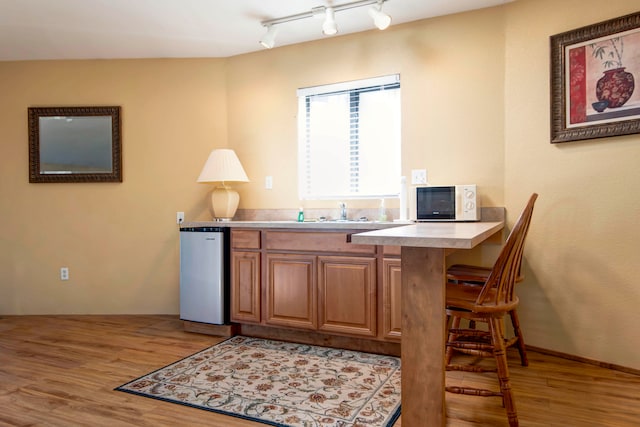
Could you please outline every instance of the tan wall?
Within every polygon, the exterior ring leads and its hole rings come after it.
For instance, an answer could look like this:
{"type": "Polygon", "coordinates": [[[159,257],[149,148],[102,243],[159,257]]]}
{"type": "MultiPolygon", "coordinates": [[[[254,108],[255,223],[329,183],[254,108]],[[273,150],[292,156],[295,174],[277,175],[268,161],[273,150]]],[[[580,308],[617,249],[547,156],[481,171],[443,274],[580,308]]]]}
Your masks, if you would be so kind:
{"type": "Polygon", "coordinates": [[[194,183],[210,149],[227,145],[225,75],[224,60],[189,60],[0,62],[0,127],[2,131],[0,165],[1,218],[0,225],[0,314],[81,313],[178,313],[178,234],[175,219],[176,211],[185,211],[188,217],[207,215],[206,186],[194,183]],[[28,163],[27,106],[118,105],[122,107],[123,183],[28,184],[28,163]],[[58,280],[61,266],[70,267],[70,281],[58,280]]]}
{"type": "MultiPolygon", "coordinates": [[[[0,63],[0,147],[0,191],[3,220],[0,224],[0,314],[77,313],[178,313],[178,241],[174,212],[186,211],[188,220],[209,219],[205,186],[193,183],[209,151],[225,145],[236,149],[252,182],[238,185],[243,208],[298,208],[296,177],[296,88],[392,73],[401,73],[403,112],[403,174],[414,168],[427,168],[430,182],[477,182],[486,205],[506,205],[510,224],[532,191],[540,193],[525,257],[527,279],[519,288],[522,321],[529,344],[640,369],[636,350],[640,345],[635,310],[640,304],[640,290],[632,274],[639,261],[634,243],[639,239],[640,200],[629,187],[639,180],[640,139],[638,135],[559,145],[549,145],[549,35],[635,11],[636,0],[609,2],[605,13],[597,0],[519,0],[506,6],[391,27],[385,32],[374,31],[219,60],[72,61],[0,63]],[[33,105],[80,105],[114,104],[123,106],[124,183],[120,184],[28,184],[26,108],[33,105]],[[72,280],[59,282],[58,268],[69,266],[72,280]],[[274,190],[264,190],[264,176],[273,175],[274,190]]],[[[329,201],[306,206],[330,207],[329,201]]]]}
{"type": "MultiPolygon", "coordinates": [[[[637,327],[640,292],[636,274],[640,260],[638,245],[640,238],[640,198],[632,186],[640,181],[640,136],[636,135],[554,145],[549,143],[549,36],[637,11],[637,0],[620,0],[608,2],[605,9],[598,0],[518,0],[507,7],[505,95],[506,205],[509,212],[517,211],[531,192],[540,192],[525,254],[527,280],[518,290],[522,302],[521,315],[527,342],[533,345],[640,369],[640,331],[637,327]]],[[[640,70],[636,70],[636,91],[640,90],[640,70]]]]}
{"type": "MultiPolygon", "coordinates": [[[[299,202],[297,192],[297,101],[296,92],[298,88],[397,73],[401,75],[402,99],[402,174],[410,176],[410,169],[427,168],[430,184],[477,183],[482,189],[484,202],[489,206],[503,205],[504,172],[503,95],[504,61],[502,53],[504,44],[503,19],[500,9],[488,9],[482,11],[392,27],[385,31],[371,31],[360,35],[328,38],[317,42],[291,46],[235,57],[229,61],[228,83],[229,101],[229,143],[236,149],[253,182],[241,186],[241,208],[296,208],[302,204],[307,207],[334,207],[336,202],[299,202]],[[264,180],[267,175],[273,176],[273,190],[264,190],[264,180]],[[478,46],[490,46],[488,52],[478,46]]],[[[367,204],[371,207],[377,207],[378,200],[362,202],[350,201],[349,205],[367,204]]],[[[395,199],[388,206],[399,207],[395,199]]]]}
{"type": "MultiPolygon", "coordinates": [[[[400,72],[403,86],[403,169],[428,168],[431,182],[474,181],[485,188],[486,199],[501,205],[503,196],[503,116],[500,102],[492,110],[478,107],[485,99],[502,96],[503,55],[490,56],[476,52],[474,41],[502,48],[502,13],[482,12],[403,26],[384,32],[371,32],[221,60],[151,60],[0,62],[0,126],[3,130],[0,164],[3,216],[0,228],[0,314],[70,313],[178,313],[178,235],[175,224],[175,211],[185,211],[187,220],[210,220],[205,194],[209,188],[194,182],[210,149],[228,145],[236,149],[252,182],[238,185],[242,208],[298,208],[296,176],[296,91],[298,87],[400,72]],[[124,183],[120,184],[28,184],[26,107],[51,105],[122,105],[124,183]],[[70,281],[59,281],[59,267],[70,267],[70,281]],[[274,190],[263,190],[264,175],[274,176],[274,190]],[[458,26],[477,29],[461,32],[450,28],[458,26]],[[492,168],[478,168],[487,162],[492,168]],[[457,124],[460,117],[468,126],[457,124]]],[[[377,206],[378,200],[358,203],[377,206]]]]}

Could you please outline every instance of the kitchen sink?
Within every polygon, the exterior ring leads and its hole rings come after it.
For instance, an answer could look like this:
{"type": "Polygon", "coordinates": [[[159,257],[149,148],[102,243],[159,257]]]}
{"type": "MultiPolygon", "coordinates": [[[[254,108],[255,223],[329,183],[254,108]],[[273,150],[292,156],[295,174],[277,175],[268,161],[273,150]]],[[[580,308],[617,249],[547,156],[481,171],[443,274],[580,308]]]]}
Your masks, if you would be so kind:
{"type": "Polygon", "coordinates": [[[322,217],[321,217],[316,220],[316,222],[322,222],[343,223],[371,223],[375,221],[371,221],[366,217],[362,217],[358,219],[326,219],[322,217]]]}

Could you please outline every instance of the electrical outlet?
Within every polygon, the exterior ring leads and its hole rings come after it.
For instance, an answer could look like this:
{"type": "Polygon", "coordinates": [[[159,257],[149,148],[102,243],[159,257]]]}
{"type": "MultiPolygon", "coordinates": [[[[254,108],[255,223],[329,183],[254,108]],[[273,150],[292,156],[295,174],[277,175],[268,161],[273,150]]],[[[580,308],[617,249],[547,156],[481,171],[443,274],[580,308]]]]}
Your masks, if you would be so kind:
{"type": "Polygon", "coordinates": [[[60,280],[64,281],[69,280],[69,268],[65,267],[61,267],[60,270],[60,280]]]}
{"type": "Polygon", "coordinates": [[[416,169],[411,171],[412,180],[412,184],[426,184],[427,182],[427,173],[426,169],[416,169]]]}
{"type": "Polygon", "coordinates": [[[265,179],[265,189],[272,189],[273,185],[273,180],[272,176],[266,176],[265,179]]]}
{"type": "Polygon", "coordinates": [[[184,212],[177,212],[176,217],[176,221],[178,225],[185,221],[185,216],[184,212]]]}

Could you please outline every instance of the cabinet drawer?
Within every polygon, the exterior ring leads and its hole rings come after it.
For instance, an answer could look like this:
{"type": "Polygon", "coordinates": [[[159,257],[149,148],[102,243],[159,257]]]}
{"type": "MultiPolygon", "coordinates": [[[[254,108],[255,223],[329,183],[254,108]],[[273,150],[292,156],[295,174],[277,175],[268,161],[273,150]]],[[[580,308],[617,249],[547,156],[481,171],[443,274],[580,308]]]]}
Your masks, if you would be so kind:
{"type": "Polygon", "coordinates": [[[401,246],[386,245],[384,246],[383,247],[383,254],[386,256],[400,256],[401,252],[401,246]]]}
{"type": "Polygon", "coordinates": [[[251,249],[260,249],[260,230],[241,230],[231,229],[231,247],[235,249],[236,248],[251,249]]]}
{"type": "Polygon", "coordinates": [[[353,233],[347,232],[306,232],[274,231],[265,231],[265,244],[267,250],[287,250],[313,252],[329,252],[371,254],[375,253],[375,245],[360,245],[352,244],[347,242],[348,236],[353,233]]]}

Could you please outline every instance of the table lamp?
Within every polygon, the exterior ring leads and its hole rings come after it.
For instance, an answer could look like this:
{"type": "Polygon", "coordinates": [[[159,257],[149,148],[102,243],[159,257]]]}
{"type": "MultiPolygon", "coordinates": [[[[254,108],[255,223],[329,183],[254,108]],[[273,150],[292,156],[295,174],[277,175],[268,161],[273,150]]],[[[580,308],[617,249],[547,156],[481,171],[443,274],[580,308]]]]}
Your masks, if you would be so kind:
{"type": "Polygon", "coordinates": [[[250,182],[235,152],[231,149],[215,149],[210,154],[197,180],[200,183],[219,183],[211,194],[211,202],[215,221],[228,221],[232,219],[235,214],[239,201],[239,197],[238,193],[227,185],[228,182],[250,182]]]}

